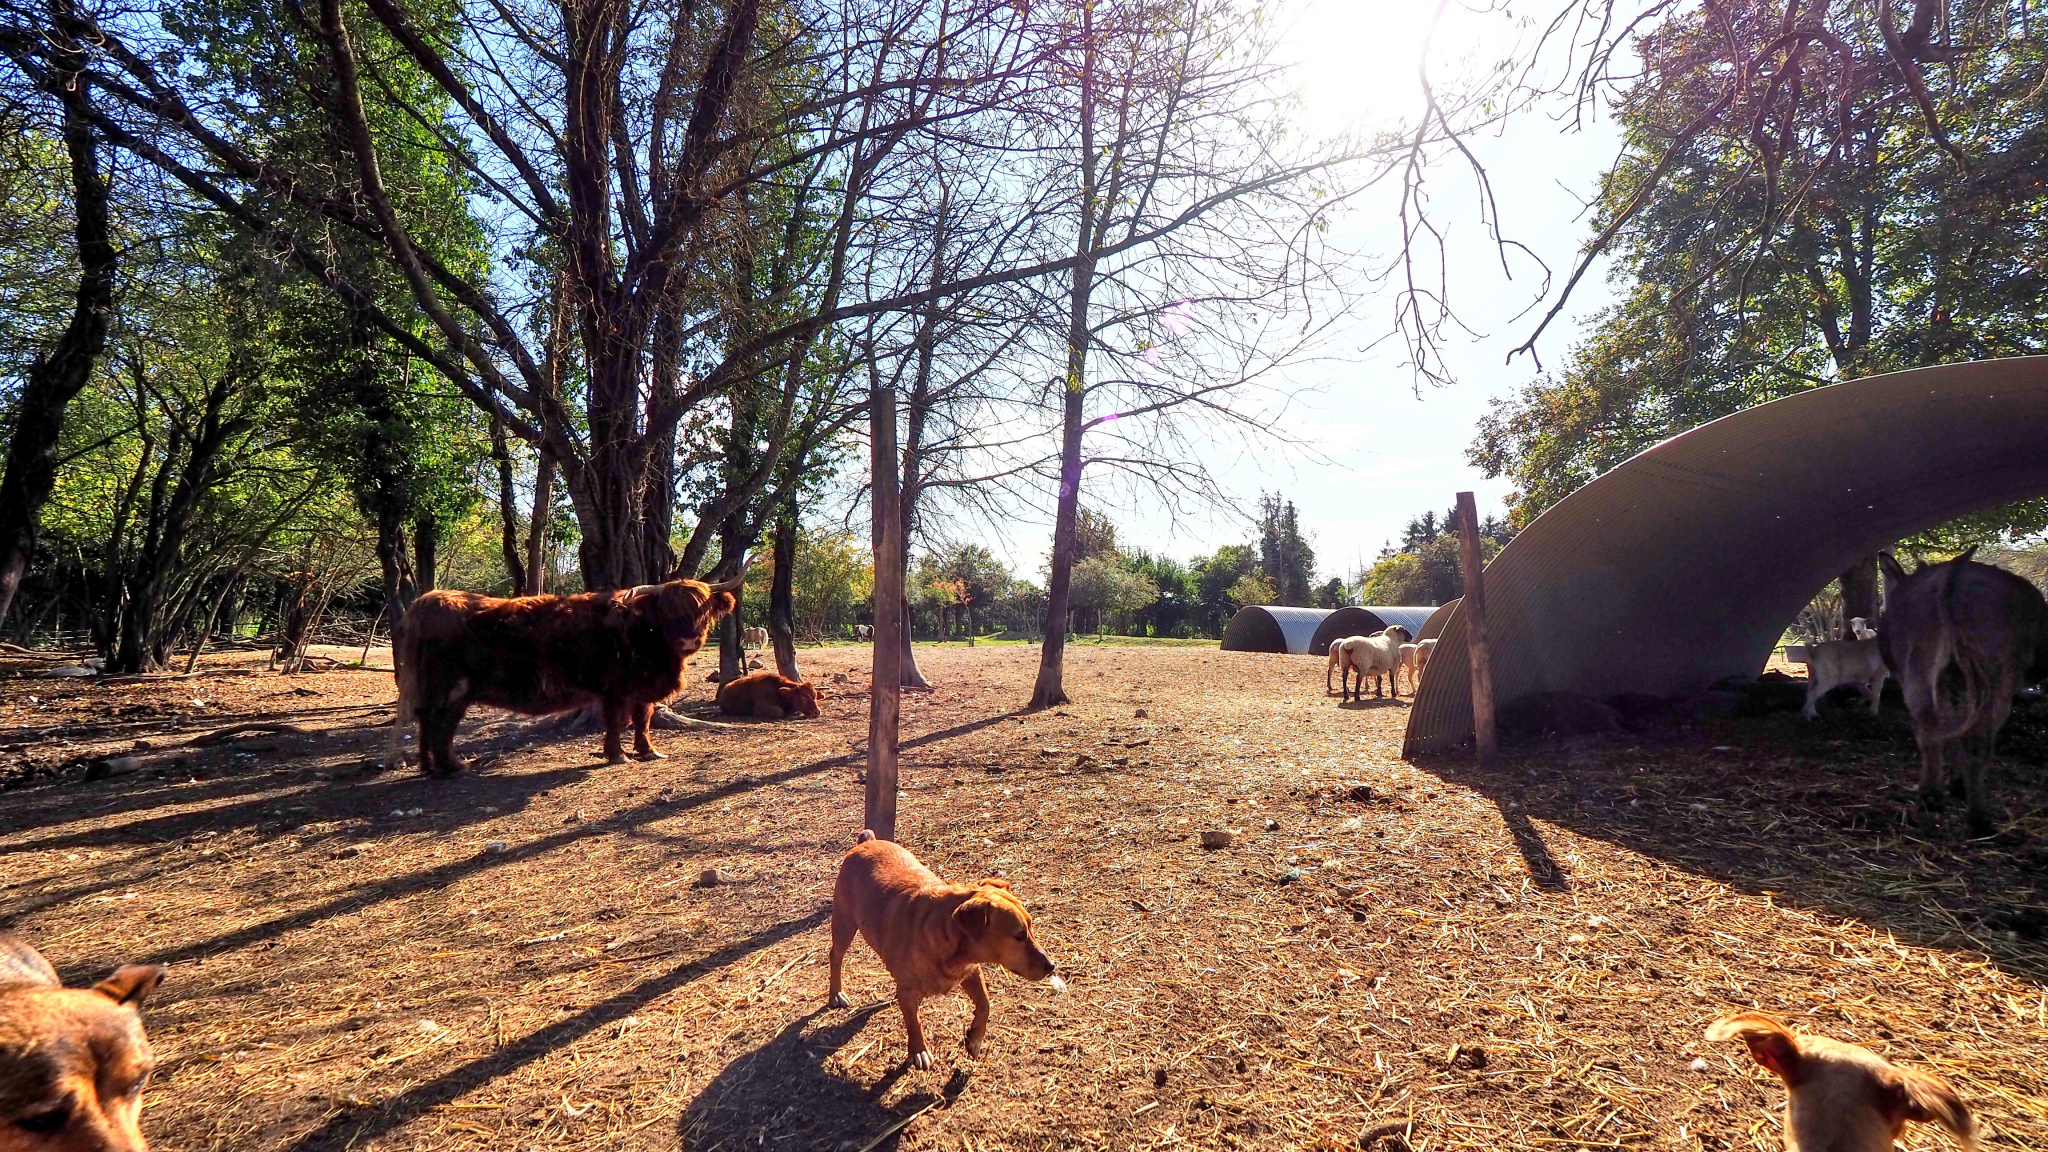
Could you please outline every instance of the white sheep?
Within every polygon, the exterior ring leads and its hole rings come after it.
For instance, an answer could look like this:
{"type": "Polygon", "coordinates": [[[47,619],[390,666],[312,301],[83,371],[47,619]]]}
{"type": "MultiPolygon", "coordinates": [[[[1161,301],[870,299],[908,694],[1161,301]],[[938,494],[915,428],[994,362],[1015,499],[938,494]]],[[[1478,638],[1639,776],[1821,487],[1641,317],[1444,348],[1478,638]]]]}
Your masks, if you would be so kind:
{"type": "Polygon", "coordinates": [[[1878,712],[1883,688],[1889,674],[1875,639],[1827,641],[1810,647],[1808,662],[1809,681],[1802,715],[1810,719],[1816,717],[1818,701],[1835,687],[1855,684],[1867,698],[1873,715],[1878,712]]]}
{"type": "Polygon", "coordinates": [[[1329,662],[1326,671],[1326,693],[1329,685],[1328,672],[1333,669],[1340,672],[1340,696],[1345,699],[1361,699],[1364,680],[1369,673],[1375,678],[1375,697],[1381,696],[1380,675],[1385,674],[1390,697],[1398,699],[1397,671],[1401,664],[1401,646],[1412,641],[1412,635],[1403,627],[1396,625],[1368,636],[1354,636],[1332,641],[1329,648],[1329,662]],[[1351,690],[1349,676],[1353,670],[1359,672],[1355,695],[1351,690]]]}

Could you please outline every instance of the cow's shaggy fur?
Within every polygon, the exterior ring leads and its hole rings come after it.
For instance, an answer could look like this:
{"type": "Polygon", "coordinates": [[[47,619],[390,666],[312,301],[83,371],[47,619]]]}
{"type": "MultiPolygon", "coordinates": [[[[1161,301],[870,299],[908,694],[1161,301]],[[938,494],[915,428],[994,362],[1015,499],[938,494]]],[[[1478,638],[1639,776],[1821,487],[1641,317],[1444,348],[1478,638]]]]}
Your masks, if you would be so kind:
{"type": "Polygon", "coordinates": [[[716,701],[721,711],[727,714],[753,717],[759,719],[780,719],[790,715],[816,719],[819,715],[817,688],[807,682],[787,679],[774,672],[763,671],[735,679],[718,690],[716,701]]]}
{"type": "Polygon", "coordinates": [[[403,731],[417,719],[422,771],[435,776],[453,775],[462,766],[452,750],[453,735],[471,704],[483,704],[529,715],[545,715],[595,705],[601,708],[606,730],[604,750],[610,763],[623,763],[622,731],[631,717],[638,756],[659,758],[646,733],[654,706],[679,692],[685,660],[703,646],[712,624],[736,605],[730,586],[678,580],[616,592],[504,599],[453,591],[433,591],[419,598],[405,613],[392,644],[399,699],[389,758],[398,761],[403,731]]]}

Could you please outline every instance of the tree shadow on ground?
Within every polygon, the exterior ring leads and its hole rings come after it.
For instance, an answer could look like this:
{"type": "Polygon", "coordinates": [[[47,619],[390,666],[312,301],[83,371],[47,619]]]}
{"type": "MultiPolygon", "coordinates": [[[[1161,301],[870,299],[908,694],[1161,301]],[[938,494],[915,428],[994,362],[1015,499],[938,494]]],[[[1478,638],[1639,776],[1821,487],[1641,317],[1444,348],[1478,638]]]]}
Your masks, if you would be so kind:
{"type": "Polygon", "coordinates": [[[896,1149],[911,1117],[956,1099],[970,1080],[964,1071],[956,1071],[938,1093],[916,1092],[885,1108],[878,1103],[907,1070],[899,1063],[873,1084],[864,1085],[827,1070],[824,1063],[885,1008],[893,1020],[893,1003],[879,1002],[820,1026],[821,1011],[792,1022],[768,1042],[730,1062],[690,1103],[679,1124],[680,1146],[688,1152],[718,1152],[722,1149],[781,1147],[828,1150],[868,1148],[880,1152],[896,1149]]]}
{"type": "Polygon", "coordinates": [[[1682,727],[1529,745],[1505,750],[1495,765],[1481,769],[1465,753],[1416,757],[1415,766],[1494,800],[1538,884],[1569,885],[1535,822],[1542,821],[1630,849],[1786,904],[1871,924],[1923,945],[1979,952],[2010,973],[2035,981],[2048,980],[2048,778],[2022,767],[2048,748],[2048,706],[2036,706],[2002,744],[2003,764],[1988,779],[2008,817],[1996,835],[1972,838],[1964,828],[1960,801],[1930,815],[1918,802],[1916,754],[1902,714],[1877,718],[1849,709],[1809,722],[1789,713],[1703,721],[1682,727]]]}
{"type": "Polygon", "coordinates": [[[338,1115],[291,1145],[288,1152],[352,1148],[362,1145],[604,1027],[614,1025],[670,993],[783,940],[823,926],[830,912],[822,909],[804,917],[772,925],[716,951],[652,977],[571,1016],[541,1028],[490,1053],[416,1085],[364,1112],[349,1112],[338,1115]]]}

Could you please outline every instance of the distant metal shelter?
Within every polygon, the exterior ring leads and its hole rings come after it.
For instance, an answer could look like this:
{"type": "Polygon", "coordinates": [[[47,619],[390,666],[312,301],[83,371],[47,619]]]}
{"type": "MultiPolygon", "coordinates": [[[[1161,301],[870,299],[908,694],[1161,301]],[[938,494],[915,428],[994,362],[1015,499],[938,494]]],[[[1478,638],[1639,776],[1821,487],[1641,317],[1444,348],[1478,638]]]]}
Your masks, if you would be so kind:
{"type": "Polygon", "coordinates": [[[1415,632],[1434,609],[1384,606],[1348,607],[1334,610],[1278,606],[1252,605],[1241,608],[1227,623],[1220,647],[1227,651],[1249,651],[1325,655],[1330,639],[1374,632],[1396,624],[1415,632]]]}
{"type": "Polygon", "coordinates": [[[1346,606],[1332,611],[1318,626],[1309,643],[1308,654],[1326,656],[1329,643],[1333,640],[1356,635],[1368,635],[1399,624],[1414,637],[1434,610],[1427,607],[1375,606],[1346,606]]]}
{"type": "MultiPolygon", "coordinates": [[[[1698,693],[1728,675],[1756,675],[1799,608],[1859,557],[1967,513],[2048,493],[2048,356],[1927,367],[1815,388],[1715,420],[1639,453],[1551,507],[1509,544],[1484,571],[1495,698],[1505,702],[1535,691],[1569,691],[1602,698],[1627,691],[1672,696],[1698,693]]],[[[1470,739],[1472,727],[1464,616],[1457,610],[1448,618],[1409,718],[1404,754],[1438,750],[1470,739]]]]}

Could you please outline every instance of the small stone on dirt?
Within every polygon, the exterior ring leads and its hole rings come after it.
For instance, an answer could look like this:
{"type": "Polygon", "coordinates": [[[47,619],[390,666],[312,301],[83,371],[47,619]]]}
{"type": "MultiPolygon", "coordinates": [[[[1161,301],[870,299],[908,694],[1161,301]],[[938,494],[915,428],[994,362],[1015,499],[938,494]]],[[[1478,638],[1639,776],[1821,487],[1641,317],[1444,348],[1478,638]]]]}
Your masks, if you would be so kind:
{"type": "Polygon", "coordinates": [[[1205,849],[1216,850],[1230,847],[1234,841],[1235,837],[1234,831],[1228,829],[1204,830],[1200,837],[1201,846],[1205,849]]]}
{"type": "Polygon", "coordinates": [[[509,845],[507,841],[501,840],[488,840],[483,846],[483,852],[488,855],[502,854],[509,851],[509,845]]]}
{"type": "Polygon", "coordinates": [[[700,875],[698,885],[704,887],[712,887],[730,883],[734,880],[732,874],[722,869],[714,867],[703,871],[700,875]]]}
{"type": "Polygon", "coordinates": [[[1704,1057],[1695,1057],[1688,1065],[1689,1069],[1696,1072],[1705,1072],[1709,1070],[1709,1065],[1704,1057]]]}
{"type": "Polygon", "coordinates": [[[362,855],[363,849],[357,845],[349,845],[335,850],[329,854],[331,859],[349,859],[362,855]]]}
{"type": "Polygon", "coordinates": [[[1134,712],[1134,718],[1139,719],[1144,719],[1148,718],[1148,711],[1144,708],[1137,708],[1134,712]]]}

